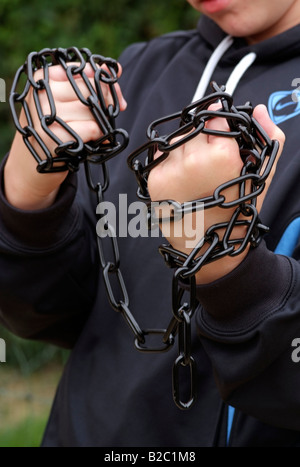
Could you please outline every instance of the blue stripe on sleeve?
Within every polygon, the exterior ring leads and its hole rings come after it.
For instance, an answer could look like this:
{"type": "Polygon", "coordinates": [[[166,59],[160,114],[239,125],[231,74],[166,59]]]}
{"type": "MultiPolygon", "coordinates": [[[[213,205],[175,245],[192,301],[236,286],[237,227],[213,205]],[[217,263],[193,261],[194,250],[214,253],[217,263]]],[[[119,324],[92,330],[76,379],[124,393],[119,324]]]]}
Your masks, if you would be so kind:
{"type": "Polygon", "coordinates": [[[275,253],[284,255],[288,256],[292,256],[292,254],[299,240],[300,234],[300,218],[295,218],[290,224],[287,228],[279,242],[275,250],[275,253]]]}
{"type": "Polygon", "coordinates": [[[227,445],[228,447],[231,432],[232,426],[235,410],[233,407],[229,406],[228,407],[228,411],[227,428],[227,445]]]}
{"type": "MultiPolygon", "coordinates": [[[[291,222],[285,231],[278,244],[274,253],[288,256],[292,256],[292,254],[299,240],[300,236],[300,216],[291,222]]],[[[235,410],[232,406],[228,406],[227,434],[227,445],[228,445],[232,428],[232,426],[235,410]]]]}

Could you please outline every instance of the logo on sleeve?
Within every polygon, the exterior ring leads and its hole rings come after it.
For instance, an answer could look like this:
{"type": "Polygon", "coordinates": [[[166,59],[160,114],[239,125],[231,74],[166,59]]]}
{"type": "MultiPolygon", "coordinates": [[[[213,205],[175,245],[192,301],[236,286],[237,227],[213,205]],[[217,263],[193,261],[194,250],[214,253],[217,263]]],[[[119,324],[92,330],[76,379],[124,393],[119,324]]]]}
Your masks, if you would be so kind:
{"type": "Polygon", "coordinates": [[[300,94],[299,90],[295,90],[291,91],[279,91],[274,93],[270,95],[268,104],[268,108],[270,116],[274,123],[277,125],[300,114],[300,94]]]}

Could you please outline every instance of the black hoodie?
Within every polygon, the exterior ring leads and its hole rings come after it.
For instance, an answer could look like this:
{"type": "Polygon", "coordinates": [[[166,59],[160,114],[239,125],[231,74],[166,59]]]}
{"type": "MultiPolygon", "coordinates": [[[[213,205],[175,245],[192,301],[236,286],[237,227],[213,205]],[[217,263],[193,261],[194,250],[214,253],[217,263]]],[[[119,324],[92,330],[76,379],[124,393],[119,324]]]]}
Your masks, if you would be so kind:
{"type": "MultiPolygon", "coordinates": [[[[83,171],[67,178],[54,205],[47,210],[31,213],[11,208],[1,193],[0,284],[1,321],[10,329],[23,337],[37,339],[73,348],[58,389],[43,442],[43,446],[170,447],[246,446],[300,446],[300,367],[296,345],[300,336],[300,277],[298,232],[300,213],[300,170],[299,125],[300,105],[295,98],[295,79],[300,68],[300,25],[258,45],[249,46],[241,39],[235,39],[228,50],[218,59],[212,77],[219,85],[226,84],[237,64],[252,51],[255,60],[239,77],[234,89],[234,104],[241,105],[248,101],[266,104],[274,121],[286,132],[287,142],[274,179],[263,206],[262,221],[272,229],[259,248],[252,249],[241,265],[229,275],[209,285],[198,287],[199,308],[193,321],[193,353],[197,366],[197,400],[190,410],[184,411],[177,408],[172,399],[171,370],[177,354],[176,347],[164,353],[141,353],[136,350],[131,332],[122,317],[110,308],[100,271],[96,247],[96,202],[94,194],[88,190],[83,171]]],[[[180,110],[190,103],[208,61],[224,37],[223,31],[203,16],[196,30],[169,34],[146,43],[134,44],[125,51],[120,59],[123,69],[121,84],[129,108],[118,117],[117,125],[130,133],[129,148],[109,163],[110,185],[104,198],[119,206],[119,194],[127,194],[128,204],[137,200],[135,178],[125,165],[128,154],[145,142],[146,128],[151,121],[180,110]]],[[[163,239],[149,237],[119,238],[121,268],[130,299],[130,307],[142,329],[165,328],[171,319],[171,283],[173,271],[167,268],[157,250],[163,239]]],[[[101,168],[94,166],[93,177],[101,177],[101,168]]]]}

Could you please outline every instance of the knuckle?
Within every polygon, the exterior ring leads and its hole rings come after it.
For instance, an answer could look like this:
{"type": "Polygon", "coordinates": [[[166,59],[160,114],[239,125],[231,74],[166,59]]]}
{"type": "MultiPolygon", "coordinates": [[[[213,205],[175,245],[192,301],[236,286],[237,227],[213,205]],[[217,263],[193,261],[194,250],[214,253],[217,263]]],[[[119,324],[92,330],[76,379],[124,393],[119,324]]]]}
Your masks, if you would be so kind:
{"type": "Polygon", "coordinates": [[[99,139],[102,135],[102,134],[96,122],[94,121],[90,121],[88,124],[87,135],[89,140],[95,140],[99,139]]]}

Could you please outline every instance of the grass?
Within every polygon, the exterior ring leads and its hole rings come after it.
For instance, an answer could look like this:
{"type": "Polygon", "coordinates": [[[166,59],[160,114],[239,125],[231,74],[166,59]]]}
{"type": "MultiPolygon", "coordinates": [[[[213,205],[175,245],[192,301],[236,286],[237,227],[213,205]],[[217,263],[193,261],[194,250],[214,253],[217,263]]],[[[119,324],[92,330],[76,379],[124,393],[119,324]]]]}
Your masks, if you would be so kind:
{"type": "Polygon", "coordinates": [[[16,337],[0,325],[0,337],[6,341],[6,363],[0,363],[0,447],[36,447],[40,445],[47,422],[58,383],[68,356],[69,352],[47,344],[29,341],[16,337]]]}
{"type": "Polygon", "coordinates": [[[57,386],[62,370],[62,365],[50,363],[45,367],[26,376],[16,368],[10,368],[1,363],[0,369],[1,379],[0,392],[0,447],[36,447],[40,446],[51,408],[57,386]]]}
{"type": "Polygon", "coordinates": [[[48,414],[43,415],[45,416],[29,416],[15,425],[16,426],[9,427],[8,429],[0,430],[0,447],[39,447],[41,443],[42,434],[44,431],[47,422],[48,414]]]}

